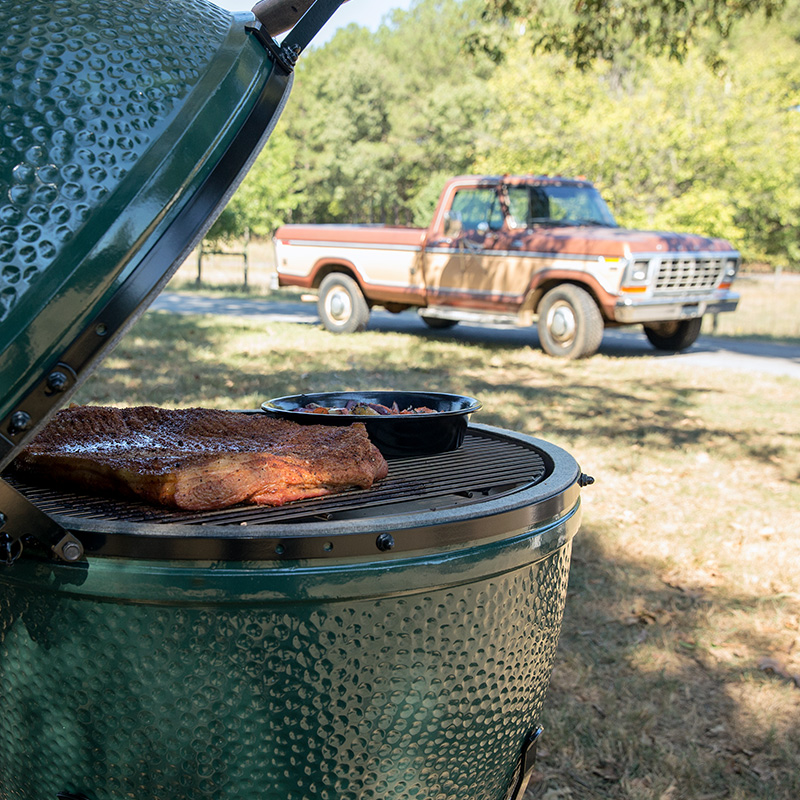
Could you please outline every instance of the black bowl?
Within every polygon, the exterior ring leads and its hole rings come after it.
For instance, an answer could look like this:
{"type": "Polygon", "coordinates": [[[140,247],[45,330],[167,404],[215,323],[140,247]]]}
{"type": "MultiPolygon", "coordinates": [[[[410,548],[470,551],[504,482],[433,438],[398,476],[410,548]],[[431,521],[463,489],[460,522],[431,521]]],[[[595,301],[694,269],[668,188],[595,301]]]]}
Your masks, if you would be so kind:
{"type": "Polygon", "coordinates": [[[470,415],[482,406],[475,398],[451,394],[430,392],[374,391],[370,392],[332,392],[304,394],[277,398],[264,402],[260,408],[267,414],[305,424],[347,425],[359,422],[364,423],[371,440],[385,456],[407,456],[433,454],[457,449],[462,444],[470,415]],[[351,400],[360,403],[379,404],[391,408],[393,403],[400,409],[426,407],[434,410],[430,413],[379,415],[352,415],[318,414],[296,410],[312,403],[331,408],[342,408],[351,400]]]}

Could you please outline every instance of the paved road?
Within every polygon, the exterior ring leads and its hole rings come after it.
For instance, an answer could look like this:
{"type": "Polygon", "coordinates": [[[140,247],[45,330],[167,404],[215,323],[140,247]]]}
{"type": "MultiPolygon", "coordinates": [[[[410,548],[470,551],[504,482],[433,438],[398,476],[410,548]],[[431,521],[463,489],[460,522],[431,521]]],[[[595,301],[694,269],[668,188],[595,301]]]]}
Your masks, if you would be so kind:
{"type": "MultiPolygon", "coordinates": [[[[800,347],[745,340],[702,337],[688,351],[678,354],[664,353],[653,349],[640,330],[612,330],[605,333],[600,352],[610,356],[659,358],[675,364],[685,364],[701,368],[782,375],[800,380],[800,347]]],[[[200,295],[165,292],[157,297],[149,309],[188,314],[224,314],[316,325],[319,321],[315,306],[311,303],[204,297],[200,295]]],[[[448,331],[431,331],[413,311],[394,315],[378,309],[371,314],[369,330],[400,331],[428,337],[447,337],[458,341],[503,343],[509,346],[535,346],[539,343],[534,330],[506,325],[479,326],[462,323],[448,331]]]]}

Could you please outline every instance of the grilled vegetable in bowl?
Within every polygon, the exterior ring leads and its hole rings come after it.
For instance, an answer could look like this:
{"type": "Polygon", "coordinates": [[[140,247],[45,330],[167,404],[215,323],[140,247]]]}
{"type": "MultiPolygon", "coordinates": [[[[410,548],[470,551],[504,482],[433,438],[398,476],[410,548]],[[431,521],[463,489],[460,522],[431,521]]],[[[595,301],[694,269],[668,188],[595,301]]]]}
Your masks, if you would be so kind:
{"type": "Polygon", "coordinates": [[[378,416],[439,413],[434,409],[424,406],[400,409],[395,400],[391,407],[378,403],[367,403],[362,401],[348,400],[344,406],[328,406],[313,402],[292,410],[317,414],[372,416],[378,416]]]}
{"type": "Polygon", "coordinates": [[[406,456],[432,454],[454,450],[461,446],[468,424],[469,416],[480,408],[480,403],[474,398],[454,394],[427,392],[376,391],[372,392],[335,392],[303,394],[276,398],[262,403],[262,409],[265,413],[305,424],[348,425],[357,421],[365,424],[371,440],[385,456],[406,456]]]}

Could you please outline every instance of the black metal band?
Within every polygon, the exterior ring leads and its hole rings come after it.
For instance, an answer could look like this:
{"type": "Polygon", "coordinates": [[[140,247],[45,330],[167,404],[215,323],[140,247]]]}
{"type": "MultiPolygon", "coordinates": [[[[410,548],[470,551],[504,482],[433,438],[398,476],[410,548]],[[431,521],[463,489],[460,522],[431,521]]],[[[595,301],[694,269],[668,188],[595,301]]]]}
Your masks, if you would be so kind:
{"type": "Polygon", "coordinates": [[[537,726],[527,735],[523,745],[518,768],[516,773],[517,779],[514,787],[509,797],[509,800],[524,800],[524,796],[532,775],[536,760],[537,754],[538,743],[543,731],[542,726],[537,726]]]}
{"type": "Polygon", "coordinates": [[[300,19],[287,35],[283,42],[283,47],[298,54],[304,50],[341,4],[344,0],[317,0],[300,19]]]}

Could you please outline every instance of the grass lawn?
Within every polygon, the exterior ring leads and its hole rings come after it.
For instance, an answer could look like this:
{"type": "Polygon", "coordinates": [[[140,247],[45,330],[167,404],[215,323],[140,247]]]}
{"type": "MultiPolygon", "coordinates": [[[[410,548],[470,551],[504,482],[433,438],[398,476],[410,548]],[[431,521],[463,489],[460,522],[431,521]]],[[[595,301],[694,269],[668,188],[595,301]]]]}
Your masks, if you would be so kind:
{"type": "Polygon", "coordinates": [[[597,482],[582,490],[585,521],[576,539],[563,631],[543,721],[545,733],[528,799],[623,798],[633,800],[798,800],[800,792],[800,388],[794,379],[681,368],[659,359],[599,356],[579,363],[550,359],[537,349],[457,342],[444,336],[373,332],[339,338],[314,325],[269,324],[240,318],[180,317],[149,311],[84,386],[77,401],[108,404],[254,408],[268,397],[304,391],[372,388],[441,390],[477,396],[484,406],[473,420],[533,435],[565,448],[597,482]]]}

